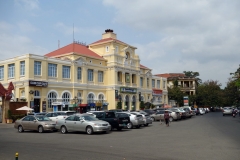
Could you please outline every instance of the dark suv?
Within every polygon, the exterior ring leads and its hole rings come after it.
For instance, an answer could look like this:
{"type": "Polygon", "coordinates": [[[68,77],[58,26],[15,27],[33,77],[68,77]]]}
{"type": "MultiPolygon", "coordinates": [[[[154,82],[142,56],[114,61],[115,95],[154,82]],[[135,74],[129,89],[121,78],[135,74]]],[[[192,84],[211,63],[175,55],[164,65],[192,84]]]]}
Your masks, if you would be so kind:
{"type": "Polygon", "coordinates": [[[117,128],[115,129],[120,130],[122,130],[122,128],[126,127],[129,122],[130,124],[130,119],[128,115],[125,113],[109,111],[92,111],[88,112],[88,113],[96,115],[94,116],[100,120],[101,120],[109,122],[112,128],[111,129],[117,128]]]}

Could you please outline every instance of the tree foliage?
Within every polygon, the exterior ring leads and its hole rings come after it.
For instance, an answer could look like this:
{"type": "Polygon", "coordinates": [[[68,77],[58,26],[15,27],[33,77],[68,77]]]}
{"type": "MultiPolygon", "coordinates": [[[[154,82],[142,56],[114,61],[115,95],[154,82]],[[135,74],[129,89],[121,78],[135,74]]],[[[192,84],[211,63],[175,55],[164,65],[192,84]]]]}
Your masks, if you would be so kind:
{"type": "Polygon", "coordinates": [[[170,99],[174,99],[179,105],[179,106],[183,106],[183,98],[184,94],[183,93],[180,89],[180,87],[176,86],[172,87],[174,88],[168,88],[168,95],[170,99]]]}
{"type": "Polygon", "coordinates": [[[222,85],[218,83],[218,81],[209,80],[207,81],[206,81],[202,84],[197,87],[196,94],[196,102],[198,106],[220,106],[222,103],[222,91],[220,87],[222,85]]]}
{"type": "Polygon", "coordinates": [[[117,101],[117,105],[116,108],[118,109],[122,109],[122,102],[120,100],[118,103],[117,101]]]}
{"type": "Polygon", "coordinates": [[[234,80],[235,82],[235,86],[240,87],[240,64],[239,67],[234,73],[231,73],[229,74],[234,76],[232,78],[236,80],[234,80]]]}
{"type": "Polygon", "coordinates": [[[224,90],[223,101],[223,105],[225,106],[229,106],[236,105],[238,98],[238,93],[236,85],[235,87],[235,82],[231,79],[229,79],[229,83],[228,81],[227,85],[224,90]]]}
{"type": "Polygon", "coordinates": [[[197,83],[198,84],[202,83],[202,80],[199,78],[198,77],[200,76],[199,72],[187,71],[183,71],[183,72],[187,78],[188,77],[195,78],[197,83]]]}

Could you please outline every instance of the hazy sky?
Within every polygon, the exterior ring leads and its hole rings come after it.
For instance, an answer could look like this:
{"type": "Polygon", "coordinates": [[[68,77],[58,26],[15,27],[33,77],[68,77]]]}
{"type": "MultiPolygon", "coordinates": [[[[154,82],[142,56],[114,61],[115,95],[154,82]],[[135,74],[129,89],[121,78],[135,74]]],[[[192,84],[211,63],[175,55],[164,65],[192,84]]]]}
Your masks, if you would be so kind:
{"type": "Polygon", "coordinates": [[[166,73],[181,73],[184,71],[192,71],[200,73],[200,77],[203,81],[210,80],[218,80],[225,87],[231,72],[235,72],[240,64],[240,0],[200,0],[196,1],[192,0],[99,0],[0,0],[0,60],[3,60],[28,53],[44,55],[58,48],[58,39],[60,42],[60,48],[73,42],[73,23],[75,32],[74,34],[75,40],[89,44],[100,39],[105,29],[113,29],[116,34],[118,39],[133,46],[137,47],[136,53],[140,56],[141,64],[153,69],[153,74],[166,73]]]}

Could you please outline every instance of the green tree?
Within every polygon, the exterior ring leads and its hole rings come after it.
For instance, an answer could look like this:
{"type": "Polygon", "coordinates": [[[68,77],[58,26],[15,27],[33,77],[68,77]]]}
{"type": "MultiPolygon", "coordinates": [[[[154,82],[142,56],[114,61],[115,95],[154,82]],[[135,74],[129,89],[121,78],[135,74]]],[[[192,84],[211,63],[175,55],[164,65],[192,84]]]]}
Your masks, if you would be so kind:
{"type": "Polygon", "coordinates": [[[199,72],[187,71],[183,71],[183,73],[184,73],[186,77],[195,78],[197,83],[197,85],[202,83],[202,80],[199,78],[198,77],[200,76],[199,72]]]}
{"type": "Polygon", "coordinates": [[[206,106],[211,107],[220,106],[222,103],[222,91],[220,87],[222,85],[218,83],[218,81],[209,80],[205,82],[197,87],[196,94],[196,95],[195,99],[198,106],[206,106]]]}
{"type": "Polygon", "coordinates": [[[140,103],[140,109],[144,109],[145,107],[144,102],[142,100],[140,103]]]}
{"type": "Polygon", "coordinates": [[[179,106],[183,106],[183,97],[184,95],[180,88],[181,87],[175,86],[172,88],[168,88],[168,95],[170,99],[174,99],[179,105],[179,106]]]}
{"type": "Polygon", "coordinates": [[[231,79],[229,79],[228,83],[227,81],[227,85],[224,89],[223,96],[223,106],[229,106],[236,105],[238,100],[238,93],[237,88],[235,84],[235,83],[236,82],[231,79]]]}
{"type": "Polygon", "coordinates": [[[234,76],[232,78],[234,79],[235,85],[236,86],[237,86],[239,90],[240,86],[240,66],[240,64],[238,69],[236,69],[238,70],[233,73],[231,73],[229,74],[234,76]]]}
{"type": "Polygon", "coordinates": [[[117,109],[122,109],[122,102],[117,102],[117,109]]]}

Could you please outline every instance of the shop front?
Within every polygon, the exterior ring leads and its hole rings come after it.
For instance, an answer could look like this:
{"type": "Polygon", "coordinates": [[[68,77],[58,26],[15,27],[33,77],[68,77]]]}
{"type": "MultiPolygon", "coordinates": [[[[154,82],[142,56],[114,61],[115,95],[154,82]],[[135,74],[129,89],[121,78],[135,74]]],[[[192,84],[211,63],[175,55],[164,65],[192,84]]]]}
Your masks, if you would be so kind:
{"type": "Polygon", "coordinates": [[[153,89],[152,92],[152,97],[153,97],[152,101],[153,99],[152,104],[157,108],[158,108],[162,106],[164,104],[161,103],[162,95],[162,90],[158,89],[153,89]]]}
{"type": "Polygon", "coordinates": [[[78,106],[77,111],[79,113],[86,113],[87,111],[88,104],[79,104],[79,108],[78,106]]]}
{"type": "Polygon", "coordinates": [[[130,101],[130,98],[128,94],[138,94],[137,93],[137,88],[124,87],[120,87],[120,93],[121,93],[127,94],[125,97],[124,105],[124,109],[127,110],[135,110],[136,106],[136,98],[135,100],[136,95],[133,95],[132,98],[134,100],[130,101]]]}
{"type": "Polygon", "coordinates": [[[96,111],[96,107],[97,108],[95,103],[88,103],[87,111],[96,111]]]}
{"type": "Polygon", "coordinates": [[[103,103],[96,103],[96,110],[98,111],[102,110],[102,107],[103,103]]]}
{"type": "Polygon", "coordinates": [[[53,112],[60,111],[68,111],[69,109],[69,104],[65,102],[52,102],[53,110],[53,112]]]}
{"type": "Polygon", "coordinates": [[[108,110],[108,107],[109,103],[105,102],[103,103],[102,104],[102,110],[108,110]]]}

